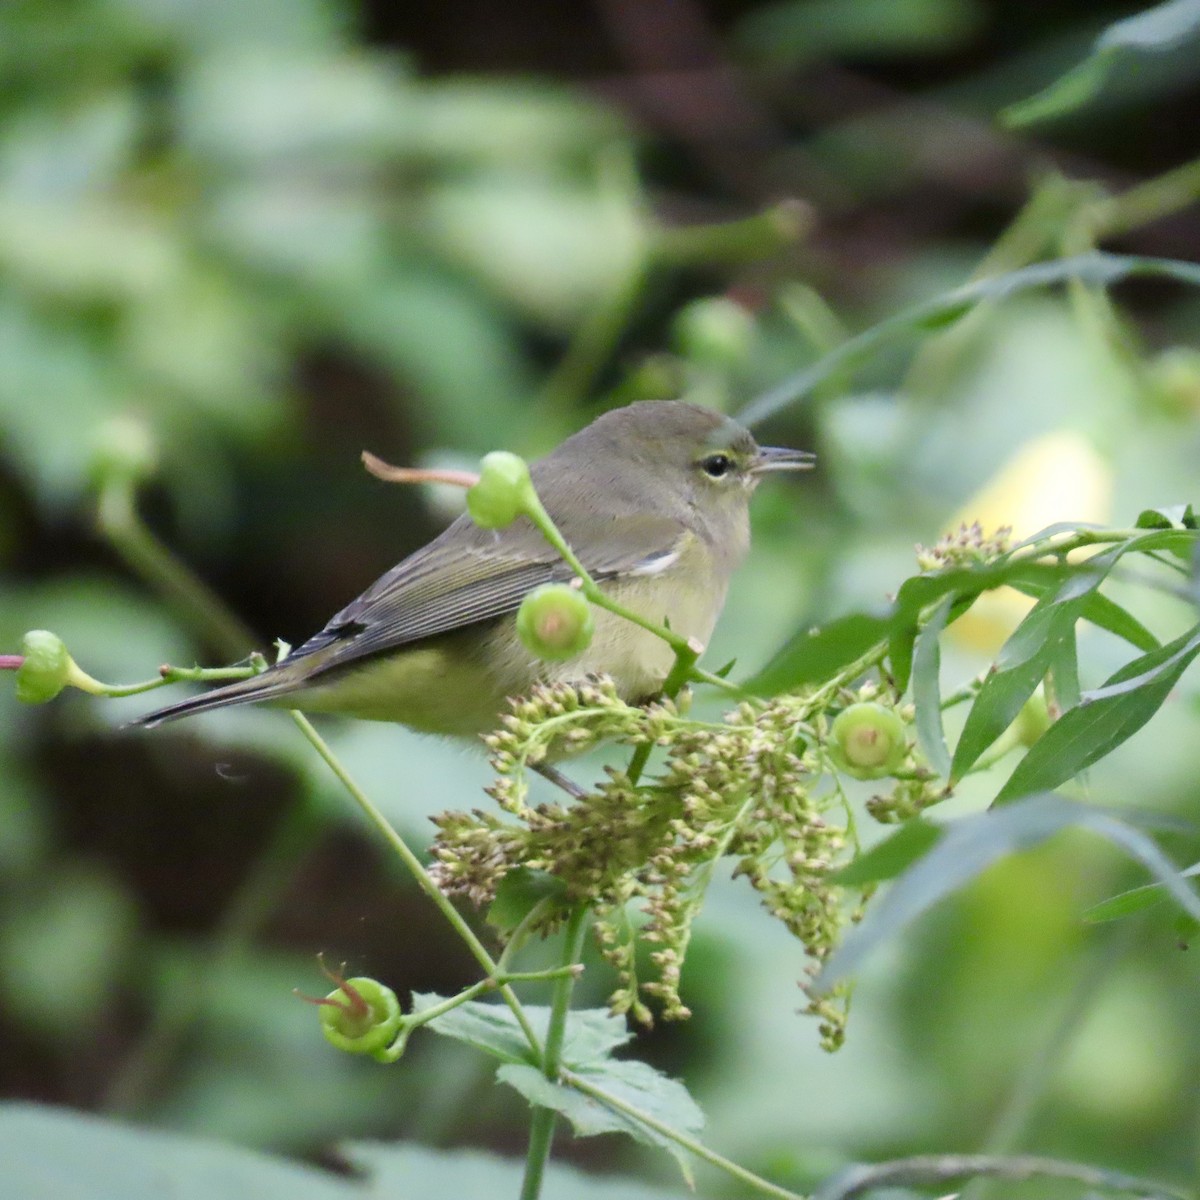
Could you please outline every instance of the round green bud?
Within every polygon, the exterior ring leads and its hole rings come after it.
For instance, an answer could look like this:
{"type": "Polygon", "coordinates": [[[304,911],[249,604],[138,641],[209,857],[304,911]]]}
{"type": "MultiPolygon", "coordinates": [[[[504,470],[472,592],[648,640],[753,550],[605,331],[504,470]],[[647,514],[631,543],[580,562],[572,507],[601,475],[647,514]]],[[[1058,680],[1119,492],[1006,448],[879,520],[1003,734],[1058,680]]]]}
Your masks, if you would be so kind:
{"type": "Polygon", "coordinates": [[[733,367],[744,361],[751,351],[756,331],[754,317],[744,306],[726,297],[711,297],[694,301],[682,309],[674,319],[672,331],[673,342],[684,357],[702,365],[714,367],[733,367]]]}
{"type": "Polygon", "coordinates": [[[541,659],[553,661],[571,659],[584,651],[590,643],[594,627],[590,604],[578,589],[562,584],[545,584],[529,593],[518,610],[516,624],[518,634],[524,646],[541,659]]]}
{"type": "Polygon", "coordinates": [[[22,703],[35,704],[47,702],[55,698],[69,683],[73,662],[62,640],[50,631],[34,630],[25,634],[22,644],[23,662],[16,673],[16,696],[22,703]]]}
{"type": "Polygon", "coordinates": [[[496,451],[485,455],[481,462],[479,480],[467,490],[466,505],[472,520],[483,529],[496,529],[506,527],[531,507],[535,497],[528,466],[520,456],[504,451],[496,451]]]}
{"type": "Polygon", "coordinates": [[[152,476],[158,468],[158,450],[149,427],[137,417],[123,414],[106,421],[100,426],[95,441],[91,464],[92,477],[101,484],[115,477],[139,482],[152,476]]]}
{"type": "Polygon", "coordinates": [[[369,977],[355,977],[343,982],[320,1002],[319,1017],[323,1035],[334,1047],[350,1053],[373,1054],[386,1048],[400,1030],[404,1020],[399,1001],[392,989],[369,977]]]}
{"type": "Polygon", "coordinates": [[[851,705],[834,719],[830,733],[830,750],[836,766],[858,779],[877,779],[893,773],[903,762],[908,750],[904,723],[893,710],[875,702],[864,702],[851,705]]]}

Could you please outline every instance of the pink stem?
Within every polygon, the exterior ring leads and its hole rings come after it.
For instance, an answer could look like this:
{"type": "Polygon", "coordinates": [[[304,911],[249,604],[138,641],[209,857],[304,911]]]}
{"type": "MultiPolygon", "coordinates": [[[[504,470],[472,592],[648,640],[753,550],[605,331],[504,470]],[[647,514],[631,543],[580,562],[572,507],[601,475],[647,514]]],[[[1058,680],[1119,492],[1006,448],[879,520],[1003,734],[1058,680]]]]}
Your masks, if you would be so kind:
{"type": "Polygon", "coordinates": [[[17,670],[22,666],[25,660],[24,656],[16,655],[0,655],[0,670],[17,670]]]}

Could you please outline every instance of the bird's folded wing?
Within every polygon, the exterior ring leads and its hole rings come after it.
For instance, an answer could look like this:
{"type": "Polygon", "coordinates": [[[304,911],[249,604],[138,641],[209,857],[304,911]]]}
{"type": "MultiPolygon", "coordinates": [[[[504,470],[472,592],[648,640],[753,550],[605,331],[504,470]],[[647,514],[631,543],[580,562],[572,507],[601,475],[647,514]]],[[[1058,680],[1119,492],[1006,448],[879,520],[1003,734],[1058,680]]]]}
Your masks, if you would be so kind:
{"type": "MultiPolygon", "coordinates": [[[[313,656],[316,674],[435,635],[449,632],[512,613],[531,590],[545,583],[570,581],[574,572],[535,530],[504,531],[500,536],[472,530],[485,535],[457,539],[453,554],[438,553],[439,538],[388,572],[291,655],[288,662],[313,656]]],[[[638,515],[613,524],[610,532],[584,551],[576,551],[586,569],[598,583],[641,573],[655,573],[694,536],[673,518],[638,515]]]]}

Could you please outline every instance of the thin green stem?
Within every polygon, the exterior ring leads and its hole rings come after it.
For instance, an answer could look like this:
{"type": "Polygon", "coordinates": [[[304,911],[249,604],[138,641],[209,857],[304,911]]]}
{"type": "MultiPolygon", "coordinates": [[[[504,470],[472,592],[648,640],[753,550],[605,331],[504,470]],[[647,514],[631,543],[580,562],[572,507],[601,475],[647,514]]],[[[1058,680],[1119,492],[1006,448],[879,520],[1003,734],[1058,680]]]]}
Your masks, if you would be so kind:
{"type": "Polygon", "coordinates": [[[99,687],[92,693],[110,698],[119,698],[146,693],[179,682],[219,682],[243,679],[257,673],[253,667],[203,668],[179,668],[164,666],[156,678],[138,683],[117,685],[104,684],[96,681],[99,687]]]}
{"type": "Polygon", "coordinates": [[[1126,233],[1190,207],[1200,199],[1200,159],[1196,159],[1136,185],[1119,195],[1096,202],[1092,219],[1096,238],[1101,239],[1126,233]]]}
{"type": "Polygon", "coordinates": [[[651,255],[655,264],[671,267],[707,266],[723,262],[737,263],[773,255],[805,234],[812,225],[811,210],[805,205],[795,201],[785,201],[749,217],[722,222],[657,230],[651,245],[651,255]]]}
{"type": "Polygon", "coordinates": [[[101,532],[132,568],[177,606],[185,617],[213,647],[234,659],[243,657],[258,641],[253,632],[229,611],[217,596],[167,549],[142,522],[136,508],[134,484],[130,479],[118,479],[107,484],[98,495],[97,523],[101,532]]]}
{"type": "Polygon", "coordinates": [[[526,513],[579,579],[583,595],[592,603],[634,624],[667,642],[676,653],[676,661],[669,679],[678,671],[681,660],[686,659],[688,663],[685,674],[677,686],[681,687],[689,678],[695,678],[741,696],[745,694],[743,690],[716,675],[696,670],[694,665],[704,648],[615,601],[597,584],[561,533],[532,489],[526,504],[526,513]]]}
{"type": "MultiPolygon", "coordinates": [[[[521,1200],[538,1200],[553,1140],[556,1117],[555,1110],[538,1106],[533,1108],[521,1200]]],[[[548,1080],[557,1083],[562,1073],[562,1052],[575,978],[574,972],[561,976],[555,983],[547,1032],[541,1059],[542,1070],[548,1080]]],[[[564,968],[573,967],[581,957],[588,909],[579,904],[571,912],[565,929],[561,962],[564,968]]]]}
{"type": "Polygon", "coordinates": [[[697,1140],[659,1120],[650,1114],[565,1069],[560,1076],[561,1082],[591,1097],[607,1107],[641,1124],[685,1149],[697,1157],[746,1184],[760,1194],[780,1200],[806,1200],[801,1195],[772,1183],[705,1146],[697,1140]]]}
{"type": "MultiPolygon", "coordinates": [[[[301,712],[291,710],[292,718],[367,818],[402,861],[420,888],[439,910],[489,977],[499,975],[498,965],[467,923],[439,888],[416,855],[362,790],[311,723],[301,712]]],[[[507,984],[499,984],[498,990],[535,1053],[542,1054],[541,1043],[515,994],[507,984]]]]}

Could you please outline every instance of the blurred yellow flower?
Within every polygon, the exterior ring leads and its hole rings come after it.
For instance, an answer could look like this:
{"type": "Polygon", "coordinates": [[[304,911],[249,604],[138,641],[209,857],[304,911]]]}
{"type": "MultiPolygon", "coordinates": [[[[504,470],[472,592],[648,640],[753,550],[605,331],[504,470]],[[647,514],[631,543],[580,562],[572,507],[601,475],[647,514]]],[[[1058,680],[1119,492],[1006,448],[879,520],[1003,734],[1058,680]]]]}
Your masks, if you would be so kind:
{"type": "MultiPolygon", "coordinates": [[[[1074,430],[1061,430],[1040,436],[1024,445],[961,509],[947,525],[948,531],[978,521],[986,536],[1002,526],[1012,526],[1012,541],[1017,542],[1056,522],[1069,521],[1104,523],[1109,519],[1112,497],[1112,470],[1087,437],[1074,430]]],[[[994,655],[1034,602],[1010,587],[985,593],[947,632],[962,646],[989,656],[994,655]]]]}

